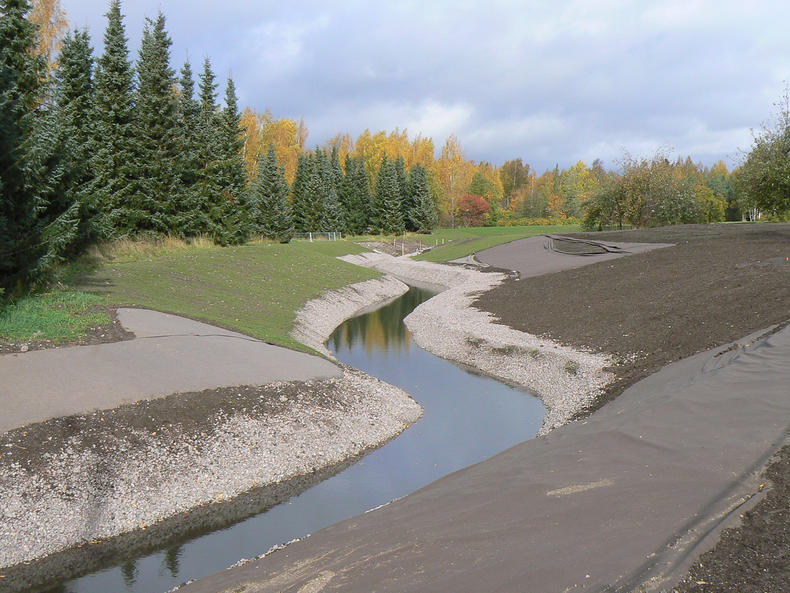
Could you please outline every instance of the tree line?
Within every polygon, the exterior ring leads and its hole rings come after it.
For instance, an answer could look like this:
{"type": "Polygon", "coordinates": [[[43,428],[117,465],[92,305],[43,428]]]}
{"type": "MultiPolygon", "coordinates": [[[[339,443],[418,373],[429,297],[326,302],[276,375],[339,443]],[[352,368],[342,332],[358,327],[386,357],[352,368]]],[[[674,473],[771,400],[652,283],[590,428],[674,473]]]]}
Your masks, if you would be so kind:
{"type": "Polygon", "coordinates": [[[69,31],[56,45],[50,30],[46,44],[41,41],[46,27],[33,23],[28,0],[1,0],[0,5],[0,144],[0,292],[16,293],[36,284],[61,262],[80,253],[89,244],[114,238],[171,235],[180,237],[211,236],[218,245],[241,244],[254,234],[286,241],[294,231],[399,232],[406,230],[428,231],[437,223],[425,173],[418,165],[405,170],[403,160],[383,157],[374,176],[350,155],[341,168],[337,152],[301,152],[292,189],[271,142],[267,152],[258,156],[252,176],[245,155],[246,136],[233,80],[228,78],[222,107],[217,103],[218,85],[208,57],[196,82],[188,60],[178,74],[170,67],[170,40],[161,11],[155,19],[146,19],[138,59],[132,64],[119,0],[110,1],[102,56],[95,58],[87,31],[69,31]],[[43,47],[59,46],[56,69],[43,47]]]}
{"type": "Polygon", "coordinates": [[[170,64],[170,40],[162,13],[145,22],[138,58],[132,64],[119,0],[110,1],[102,56],[95,57],[87,31],[64,32],[68,24],[57,0],[53,0],[17,0],[0,0],[0,293],[14,294],[44,281],[51,270],[92,243],[123,237],[174,235],[180,237],[210,236],[220,245],[241,244],[254,235],[287,241],[294,232],[338,231],[352,234],[426,232],[437,226],[519,224],[534,220],[582,222],[588,229],[784,217],[790,207],[790,106],[786,92],[774,127],[764,127],[740,166],[731,172],[722,161],[706,168],[688,158],[672,161],[661,152],[649,158],[623,157],[616,170],[606,170],[600,160],[538,172],[519,157],[499,165],[467,159],[457,137],[451,134],[438,151],[431,139],[402,130],[339,134],[311,151],[305,148],[308,131],[304,122],[239,108],[233,79],[227,78],[223,103],[218,104],[218,84],[208,57],[196,80],[188,60],[177,74],[170,64]]]}

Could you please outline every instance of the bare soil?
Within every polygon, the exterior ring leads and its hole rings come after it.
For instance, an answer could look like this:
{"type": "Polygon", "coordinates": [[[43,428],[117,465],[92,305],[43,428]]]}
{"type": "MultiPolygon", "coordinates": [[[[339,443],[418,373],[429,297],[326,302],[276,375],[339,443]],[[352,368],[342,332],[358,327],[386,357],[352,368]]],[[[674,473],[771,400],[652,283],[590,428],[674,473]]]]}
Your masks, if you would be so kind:
{"type": "MultiPolygon", "coordinates": [[[[481,296],[474,305],[497,316],[505,325],[579,348],[614,353],[620,362],[611,369],[617,378],[586,414],[618,396],[625,388],[674,361],[717,346],[725,345],[764,328],[786,325],[790,319],[790,224],[740,224],[736,225],[696,225],[573,235],[606,241],[675,243],[675,246],[544,276],[508,281],[481,296]]],[[[778,452],[778,461],[766,470],[765,481],[774,485],[766,498],[744,517],[742,526],[727,530],[717,546],[701,558],[677,590],[685,592],[773,591],[790,590],[790,522],[787,517],[790,493],[790,446],[778,452]]]]}

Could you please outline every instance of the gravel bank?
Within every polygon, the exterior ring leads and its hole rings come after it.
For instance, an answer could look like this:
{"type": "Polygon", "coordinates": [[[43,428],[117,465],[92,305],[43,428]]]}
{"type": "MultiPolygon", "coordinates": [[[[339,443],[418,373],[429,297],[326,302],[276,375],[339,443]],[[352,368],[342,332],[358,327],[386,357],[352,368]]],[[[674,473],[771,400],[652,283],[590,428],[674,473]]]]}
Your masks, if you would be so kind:
{"type": "Polygon", "coordinates": [[[407,257],[394,257],[377,252],[342,257],[347,262],[377,269],[409,283],[437,285],[446,289],[416,309],[405,321],[415,340],[420,346],[443,358],[471,366],[500,380],[523,387],[540,397],[547,409],[540,435],[566,423],[579,412],[591,405],[614,377],[603,369],[613,363],[607,354],[585,352],[499,324],[494,316],[470,306],[480,294],[500,284],[507,277],[499,273],[485,273],[462,267],[415,261],[407,257]]]}
{"type": "Polygon", "coordinates": [[[222,504],[253,488],[277,485],[348,460],[388,441],[420,417],[422,409],[405,392],[349,367],[343,367],[342,377],[305,382],[279,382],[261,387],[237,387],[218,392],[180,394],[86,415],[60,418],[0,434],[0,565],[11,577],[10,567],[77,546],[134,531],[142,532],[176,514],[207,505],[222,504]]]}

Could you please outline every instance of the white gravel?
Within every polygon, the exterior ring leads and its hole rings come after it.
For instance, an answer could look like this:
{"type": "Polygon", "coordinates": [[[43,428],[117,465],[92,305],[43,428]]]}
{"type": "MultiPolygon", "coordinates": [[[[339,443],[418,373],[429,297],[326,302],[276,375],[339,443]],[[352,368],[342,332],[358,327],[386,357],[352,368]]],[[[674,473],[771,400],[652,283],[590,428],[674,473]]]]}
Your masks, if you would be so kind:
{"type": "Polygon", "coordinates": [[[282,413],[257,417],[240,411],[218,419],[213,434],[164,440],[161,434],[130,430],[113,436],[112,455],[98,454],[79,434],[70,438],[44,459],[44,464],[32,472],[18,462],[0,464],[0,568],[27,561],[94,540],[149,526],[177,513],[207,504],[225,501],[253,487],[276,483],[343,461],[391,439],[420,417],[422,410],[404,391],[346,366],[342,377],[307,383],[333,394],[326,405],[316,406],[312,399],[305,402],[283,383],[274,383],[266,387],[266,397],[279,397],[282,413]]]}
{"type": "Polygon", "coordinates": [[[479,294],[496,286],[506,278],[503,274],[481,272],[463,267],[415,261],[407,257],[393,257],[379,252],[341,257],[348,262],[382,271],[409,283],[441,285],[447,289],[417,308],[405,321],[417,344],[442,358],[469,365],[495,378],[524,387],[542,400],[547,410],[540,435],[566,423],[577,413],[588,407],[615,376],[602,369],[613,364],[612,358],[604,354],[583,352],[497,323],[493,315],[473,308],[471,304],[479,294]]]}

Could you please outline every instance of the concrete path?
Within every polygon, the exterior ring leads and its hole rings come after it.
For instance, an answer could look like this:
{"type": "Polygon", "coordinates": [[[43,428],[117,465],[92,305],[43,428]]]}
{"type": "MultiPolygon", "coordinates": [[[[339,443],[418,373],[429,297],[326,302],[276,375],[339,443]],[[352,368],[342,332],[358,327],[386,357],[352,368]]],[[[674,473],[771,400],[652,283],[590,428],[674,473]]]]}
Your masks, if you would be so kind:
{"type": "Polygon", "coordinates": [[[654,249],[674,246],[667,243],[642,243],[606,242],[606,244],[618,247],[628,253],[606,253],[584,256],[561,253],[546,248],[546,243],[551,240],[544,236],[536,236],[514,241],[481,251],[475,254],[474,258],[481,263],[499,268],[517,271],[522,278],[537,276],[580,267],[603,261],[613,260],[631,254],[640,253],[654,249]]]}
{"type": "Polygon", "coordinates": [[[143,309],[119,309],[118,317],[123,326],[137,336],[132,340],[109,344],[67,347],[0,356],[0,401],[2,405],[0,432],[50,418],[115,407],[138,400],[165,396],[175,392],[196,391],[236,385],[260,385],[276,381],[306,380],[341,375],[340,369],[327,360],[265,343],[244,335],[180,317],[143,309]]]}
{"type": "Polygon", "coordinates": [[[729,516],[737,516],[750,493],[757,492],[756,473],[787,437],[790,419],[790,327],[745,348],[719,349],[680,361],[641,381],[586,420],[516,446],[483,463],[461,470],[385,507],[331,526],[250,564],[210,576],[184,588],[184,593],[341,591],[351,593],[479,591],[500,592],[634,591],[647,582],[646,590],[658,590],[673,583],[701,549],[700,545],[729,516]]]}

